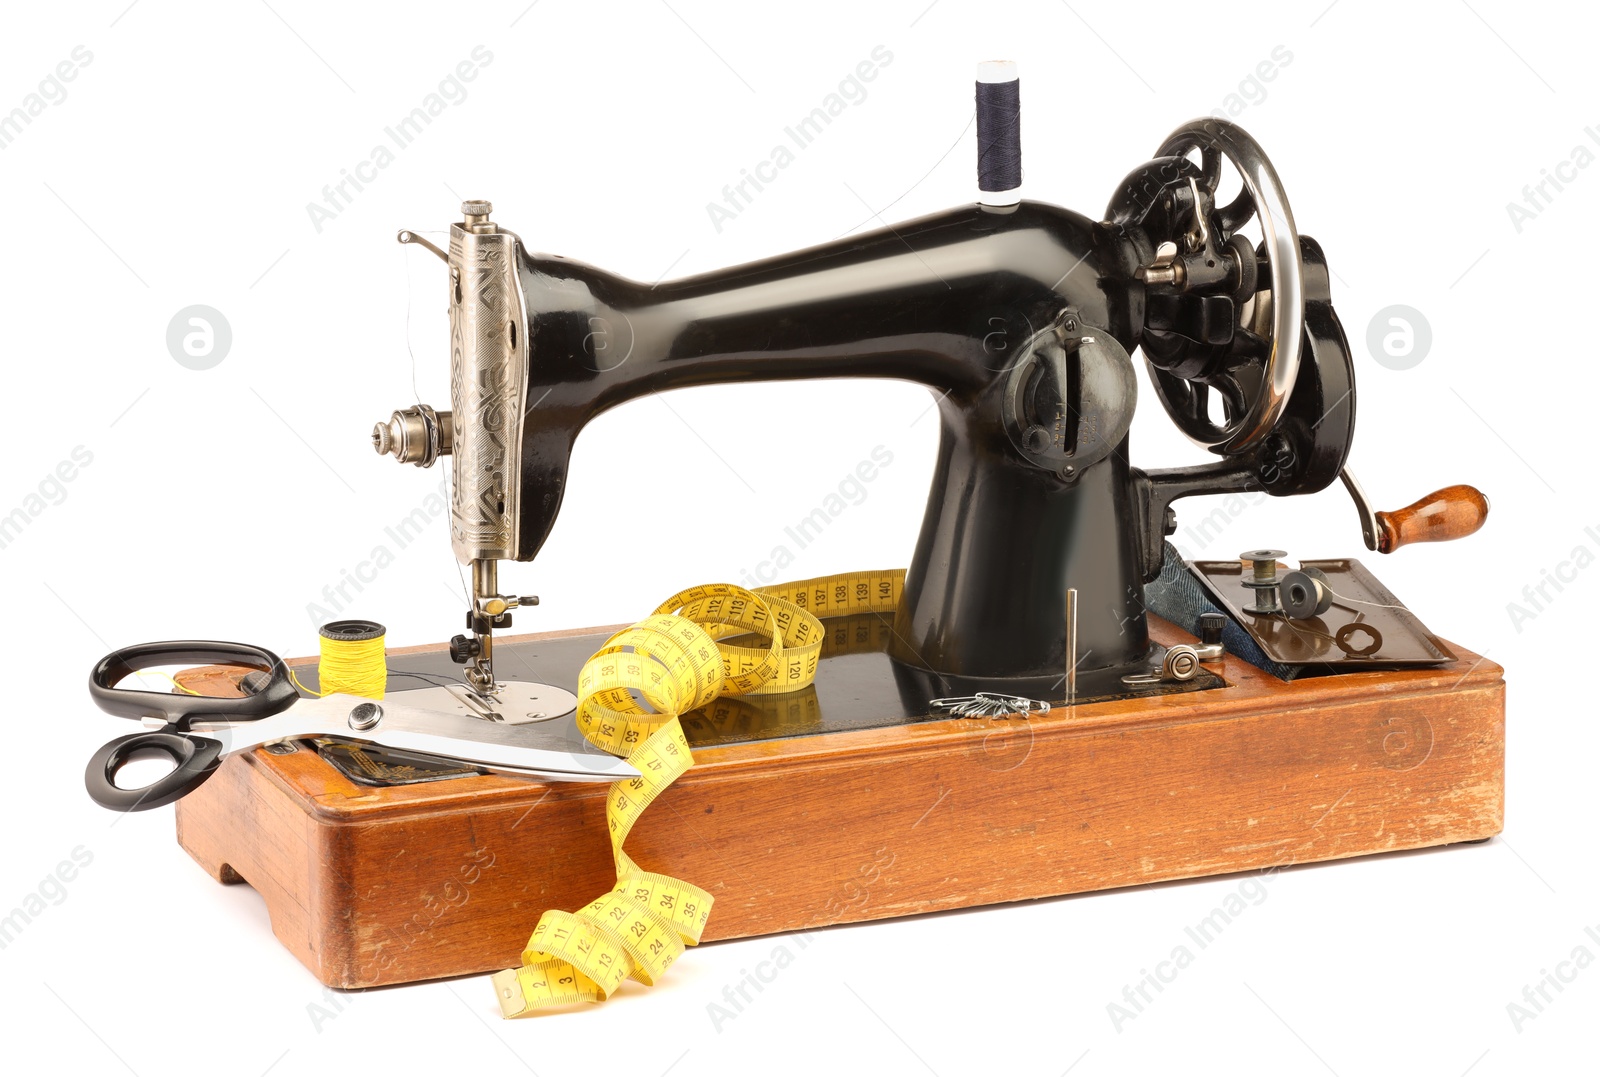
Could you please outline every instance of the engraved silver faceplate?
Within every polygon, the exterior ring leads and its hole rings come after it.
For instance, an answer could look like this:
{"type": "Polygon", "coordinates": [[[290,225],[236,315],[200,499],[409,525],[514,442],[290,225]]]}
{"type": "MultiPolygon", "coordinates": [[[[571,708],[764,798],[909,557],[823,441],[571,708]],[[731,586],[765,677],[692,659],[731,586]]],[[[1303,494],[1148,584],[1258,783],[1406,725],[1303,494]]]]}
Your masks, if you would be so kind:
{"type": "Polygon", "coordinates": [[[523,420],[525,415],[527,318],[517,272],[519,240],[513,233],[499,231],[479,232],[458,223],[451,227],[449,250],[450,282],[451,390],[454,427],[451,538],[455,556],[464,564],[483,559],[514,559],[517,551],[523,420]]]}

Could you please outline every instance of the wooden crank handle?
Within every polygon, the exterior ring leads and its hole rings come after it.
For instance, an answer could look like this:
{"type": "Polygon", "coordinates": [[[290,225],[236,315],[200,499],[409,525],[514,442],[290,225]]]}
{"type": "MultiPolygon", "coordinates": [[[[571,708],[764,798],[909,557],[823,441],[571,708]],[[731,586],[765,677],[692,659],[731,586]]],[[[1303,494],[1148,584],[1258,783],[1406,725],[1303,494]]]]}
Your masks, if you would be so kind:
{"type": "Polygon", "coordinates": [[[1478,531],[1487,519],[1489,505],[1486,496],[1472,486],[1459,484],[1446,487],[1429,494],[1410,505],[1394,511],[1373,511],[1359,483],[1346,467],[1339,475],[1353,499],[1360,514],[1364,538],[1368,549],[1388,554],[1409,543],[1448,541],[1465,537],[1478,531]]]}
{"type": "Polygon", "coordinates": [[[1479,530],[1487,519],[1489,504],[1485,495],[1470,485],[1456,484],[1433,492],[1400,510],[1375,512],[1375,519],[1378,526],[1378,552],[1389,553],[1409,543],[1450,541],[1468,536],[1479,530]]]}

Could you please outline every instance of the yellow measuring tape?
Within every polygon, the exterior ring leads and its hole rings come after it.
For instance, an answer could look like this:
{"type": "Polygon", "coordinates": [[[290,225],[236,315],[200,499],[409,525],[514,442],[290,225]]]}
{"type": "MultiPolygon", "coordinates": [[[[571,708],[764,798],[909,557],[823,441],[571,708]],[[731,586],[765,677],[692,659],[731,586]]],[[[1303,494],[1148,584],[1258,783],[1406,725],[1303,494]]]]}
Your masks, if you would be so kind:
{"type": "Polygon", "coordinates": [[[515,1017],[578,1002],[598,1002],[610,996],[629,976],[651,986],[702,933],[714,902],[710,894],[690,883],[639,868],[623,850],[624,842],[638,817],[693,761],[678,717],[724,696],[794,692],[811,686],[827,637],[820,619],[859,613],[891,613],[898,605],[906,573],[897,570],[821,578],[749,590],[730,584],[705,585],[682,591],[663,602],[649,617],[613,635],[580,670],[576,723],[585,737],[605,751],[627,758],[641,776],[610,786],[606,814],[618,881],[614,888],[576,912],[549,910],[540,918],[524,950],[521,967],[496,973],[492,978],[504,1017],[515,1017]],[[764,638],[766,644],[746,644],[744,637],[764,638]]]}

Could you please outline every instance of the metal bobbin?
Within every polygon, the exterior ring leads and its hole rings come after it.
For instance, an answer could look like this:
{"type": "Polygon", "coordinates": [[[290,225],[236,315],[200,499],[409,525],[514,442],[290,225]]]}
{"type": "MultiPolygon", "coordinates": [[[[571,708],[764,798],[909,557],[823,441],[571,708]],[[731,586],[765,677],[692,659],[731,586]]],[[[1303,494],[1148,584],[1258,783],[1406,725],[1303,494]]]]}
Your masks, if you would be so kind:
{"type": "Polygon", "coordinates": [[[1286,615],[1293,619],[1304,620],[1319,616],[1328,611],[1333,604],[1335,596],[1327,577],[1321,569],[1303,567],[1299,570],[1286,573],[1280,583],[1278,591],[1280,602],[1286,615]]]}
{"type": "Polygon", "coordinates": [[[1284,550],[1260,549],[1242,553],[1238,556],[1249,568],[1249,573],[1241,577],[1241,585],[1255,592],[1253,604],[1245,608],[1248,613],[1274,614],[1282,611],[1278,599],[1278,588],[1281,581],[1278,575],[1279,560],[1287,555],[1284,550]]]}

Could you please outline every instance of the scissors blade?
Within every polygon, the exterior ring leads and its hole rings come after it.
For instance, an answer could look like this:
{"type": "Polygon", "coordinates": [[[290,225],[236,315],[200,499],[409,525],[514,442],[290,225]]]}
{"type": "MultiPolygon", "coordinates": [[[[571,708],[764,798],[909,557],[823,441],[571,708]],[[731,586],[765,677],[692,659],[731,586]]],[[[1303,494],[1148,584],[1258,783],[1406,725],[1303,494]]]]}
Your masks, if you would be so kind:
{"type": "Polygon", "coordinates": [[[611,782],[638,777],[640,773],[624,760],[597,750],[583,739],[570,719],[546,723],[504,724],[456,713],[426,710],[391,700],[375,701],[345,694],[332,694],[318,698],[301,700],[276,716],[248,723],[193,723],[192,729],[225,741],[225,755],[277,741],[305,737],[332,737],[371,743],[394,749],[464,762],[496,772],[558,781],[583,782],[611,782]],[[352,712],[364,705],[375,705],[381,712],[376,723],[364,729],[351,721],[352,712]]]}

